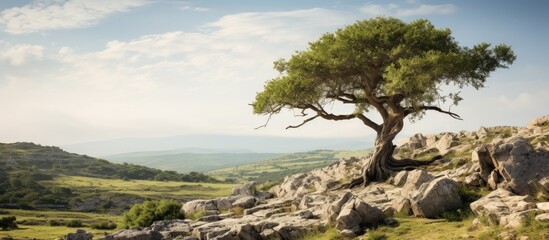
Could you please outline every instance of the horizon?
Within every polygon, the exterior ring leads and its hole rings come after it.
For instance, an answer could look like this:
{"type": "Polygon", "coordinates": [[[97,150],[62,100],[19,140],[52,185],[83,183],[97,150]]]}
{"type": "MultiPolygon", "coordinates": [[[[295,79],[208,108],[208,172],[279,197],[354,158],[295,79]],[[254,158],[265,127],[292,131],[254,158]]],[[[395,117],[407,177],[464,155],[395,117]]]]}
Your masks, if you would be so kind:
{"type": "Polygon", "coordinates": [[[284,111],[273,117],[266,128],[253,129],[265,123],[268,117],[253,115],[249,104],[266,81],[278,75],[271,64],[279,58],[289,58],[294,51],[305,50],[308,42],[318,39],[322,33],[331,32],[360,20],[382,15],[395,17],[407,22],[420,18],[428,19],[438,28],[449,28],[460,45],[469,46],[482,42],[510,44],[517,56],[516,62],[508,68],[495,71],[481,89],[466,88],[462,90],[464,101],[457,106],[441,104],[464,117],[464,121],[456,121],[444,114],[430,113],[415,123],[406,122],[399,138],[419,133],[429,134],[448,131],[473,131],[481,127],[505,125],[524,126],[532,119],[549,114],[545,105],[549,89],[547,78],[549,66],[548,53],[549,31],[544,25],[549,19],[545,12],[549,7],[547,2],[535,1],[524,4],[516,2],[487,1],[479,2],[395,1],[389,4],[379,1],[364,3],[360,1],[268,2],[237,1],[229,3],[222,1],[167,1],[129,0],[114,3],[109,1],[91,2],[73,0],[61,1],[25,0],[25,1],[0,2],[0,65],[4,70],[0,75],[0,105],[5,114],[0,120],[0,142],[34,142],[39,144],[60,146],[125,139],[159,139],[187,135],[213,135],[324,139],[374,139],[374,132],[357,121],[339,122],[316,120],[298,129],[285,130],[286,126],[302,122],[290,111],[284,111]]]}

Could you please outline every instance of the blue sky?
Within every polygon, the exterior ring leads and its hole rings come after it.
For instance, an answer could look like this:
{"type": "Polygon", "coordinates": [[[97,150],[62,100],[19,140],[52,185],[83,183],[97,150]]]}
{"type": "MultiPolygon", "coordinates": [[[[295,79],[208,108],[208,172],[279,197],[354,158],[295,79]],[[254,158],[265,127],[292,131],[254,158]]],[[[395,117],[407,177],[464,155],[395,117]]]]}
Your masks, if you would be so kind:
{"type": "Polygon", "coordinates": [[[444,131],[475,130],[482,125],[524,125],[534,117],[549,114],[548,51],[549,33],[549,1],[387,1],[267,1],[87,0],[4,0],[0,2],[0,106],[3,114],[0,118],[0,142],[31,141],[44,144],[55,145],[128,137],[157,137],[187,134],[222,134],[300,137],[358,137],[373,138],[373,132],[357,121],[341,122],[316,121],[299,129],[284,130],[286,125],[300,123],[289,110],[274,117],[267,128],[253,130],[265,122],[266,117],[253,115],[249,105],[267,80],[278,75],[272,68],[272,62],[280,57],[289,58],[294,51],[306,49],[308,42],[317,39],[322,33],[330,32],[360,20],[381,15],[392,16],[408,21],[420,18],[430,19],[437,28],[450,28],[456,40],[467,47],[482,42],[510,44],[517,55],[517,61],[508,69],[501,69],[492,74],[483,90],[463,89],[464,101],[451,109],[463,117],[465,121],[456,121],[444,115],[431,113],[418,123],[407,123],[401,137],[418,132],[429,134],[444,131]]]}

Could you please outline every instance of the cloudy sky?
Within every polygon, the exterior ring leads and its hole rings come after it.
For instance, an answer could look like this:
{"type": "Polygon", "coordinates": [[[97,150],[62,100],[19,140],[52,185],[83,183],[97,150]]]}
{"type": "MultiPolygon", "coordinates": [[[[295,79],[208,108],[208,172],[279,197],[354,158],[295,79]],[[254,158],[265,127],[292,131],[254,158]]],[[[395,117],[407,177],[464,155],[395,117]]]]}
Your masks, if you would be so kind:
{"type": "Polygon", "coordinates": [[[267,80],[278,75],[272,68],[272,62],[280,57],[288,58],[296,50],[306,49],[308,42],[317,39],[322,33],[330,32],[360,20],[380,15],[396,17],[406,21],[422,18],[430,19],[438,28],[451,28],[457,41],[466,46],[482,42],[505,43],[512,46],[518,57],[511,69],[500,69],[487,81],[487,87],[478,91],[467,89],[462,90],[465,101],[451,109],[460,114],[465,121],[458,121],[433,112],[420,122],[407,124],[402,135],[418,132],[431,133],[442,131],[477,130],[480,125],[525,125],[530,119],[549,113],[549,59],[549,26],[549,1],[365,1],[349,0],[327,1],[240,1],[209,0],[199,1],[155,0],[1,0],[0,9],[0,142],[30,141],[50,145],[57,145],[129,137],[147,138],[191,134],[261,135],[295,137],[373,137],[373,133],[358,121],[332,122],[318,120],[299,129],[283,130],[286,125],[300,123],[289,111],[274,117],[266,129],[253,130],[267,119],[253,114],[249,105],[267,80]]]}

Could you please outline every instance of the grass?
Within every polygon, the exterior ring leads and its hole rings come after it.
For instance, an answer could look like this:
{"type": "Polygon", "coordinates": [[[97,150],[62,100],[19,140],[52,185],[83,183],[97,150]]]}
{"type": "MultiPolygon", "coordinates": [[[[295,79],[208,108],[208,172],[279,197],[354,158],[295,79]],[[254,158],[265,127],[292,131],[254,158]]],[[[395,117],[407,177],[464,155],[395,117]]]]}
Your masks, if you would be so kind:
{"type": "Polygon", "coordinates": [[[303,240],[337,240],[342,239],[342,237],[338,231],[335,228],[331,227],[324,231],[320,231],[320,230],[307,233],[302,239],[303,240]]]}
{"type": "MultiPolygon", "coordinates": [[[[206,183],[164,182],[140,180],[134,180],[126,181],[119,179],[101,179],[88,177],[72,176],[61,176],[49,181],[41,181],[40,183],[45,186],[69,187],[82,196],[91,194],[96,196],[107,193],[120,193],[133,194],[144,198],[155,199],[166,199],[189,200],[201,198],[209,199],[221,196],[226,196],[231,193],[233,184],[219,183],[206,183]]],[[[64,226],[66,223],[82,222],[83,226],[77,227],[93,233],[96,237],[101,236],[106,232],[114,232],[114,230],[104,230],[92,229],[91,225],[97,225],[100,223],[119,223],[122,216],[77,212],[55,211],[38,211],[22,210],[0,209],[2,216],[15,216],[20,229],[8,231],[0,231],[0,237],[10,236],[15,239],[33,238],[40,239],[54,239],[75,231],[77,229],[64,226]],[[63,223],[62,226],[49,226],[48,222],[56,222],[63,223]]]]}
{"type": "Polygon", "coordinates": [[[10,216],[14,215],[17,219],[19,229],[8,231],[0,231],[0,237],[5,237],[9,236],[15,239],[55,239],[71,232],[75,232],[76,228],[64,226],[50,226],[46,223],[51,220],[61,222],[74,221],[78,221],[82,222],[83,226],[78,228],[83,229],[94,234],[95,238],[102,236],[105,232],[110,233],[116,230],[104,230],[92,229],[91,225],[99,221],[114,222],[118,222],[121,217],[119,216],[104,214],[73,212],[49,211],[14,210],[10,209],[3,209],[10,216]],[[21,224],[22,221],[41,223],[44,225],[31,225],[21,224]]]}
{"type": "Polygon", "coordinates": [[[168,181],[164,182],[141,180],[134,180],[126,181],[119,179],[103,179],[75,176],[63,176],[55,178],[53,181],[45,181],[39,182],[45,186],[53,186],[70,188],[82,194],[91,193],[110,193],[123,193],[136,195],[152,199],[167,199],[187,200],[203,198],[213,198],[221,196],[225,196],[231,193],[233,184],[221,183],[200,183],[172,182],[168,181]]]}

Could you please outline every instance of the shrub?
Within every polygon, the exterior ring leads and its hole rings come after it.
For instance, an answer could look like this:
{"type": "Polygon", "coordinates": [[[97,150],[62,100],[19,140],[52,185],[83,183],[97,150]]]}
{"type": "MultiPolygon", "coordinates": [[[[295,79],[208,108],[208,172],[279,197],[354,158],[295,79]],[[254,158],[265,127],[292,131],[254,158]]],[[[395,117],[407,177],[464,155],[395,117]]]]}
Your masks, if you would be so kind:
{"type": "Polygon", "coordinates": [[[114,223],[109,221],[102,221],[98,222],[95,222],[91,224],[91,228],[95,229],[106,230],[111,230],[116,228],[117,226],[118,225],[114,223]]]}
{"type": "Polygon", "coordinates": [[[49,226],[61,226],[62,224],[61,222],[54,220],[49,220],[48,223],[49,226]]]}
{"type": "Polygon", "coordinates": [[[71,220],[67,221],[65,225],[68,227],[82,227],[83,225],[81,221],[73,219],[74,220],[71,220]]]}
{"type": "Polygon", "coordinates": [[[14,216],[7,216],[9,217],[4,217],[0,218],[0,228],[3,230],[17,229],[18,228],[16,222],[16,217],[14,216]]]}
{"type": "Polygon", "coordinates": [[[141,204],[137,204],[132,207],[123,217],[123,228],[130,228],[147,227],[151,225],[154,221],[163,220],[168,220],[181,218],[183,217],[180,210],[181,208],[181,204],[175,201],[171,200],[162,200],[158,201],[146,201],[141,204]]]}

